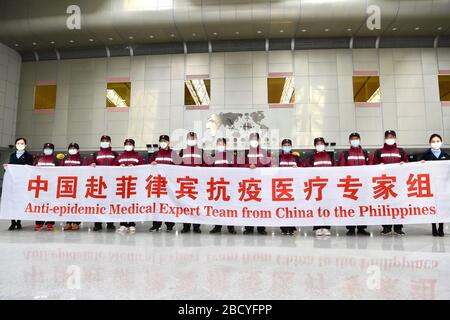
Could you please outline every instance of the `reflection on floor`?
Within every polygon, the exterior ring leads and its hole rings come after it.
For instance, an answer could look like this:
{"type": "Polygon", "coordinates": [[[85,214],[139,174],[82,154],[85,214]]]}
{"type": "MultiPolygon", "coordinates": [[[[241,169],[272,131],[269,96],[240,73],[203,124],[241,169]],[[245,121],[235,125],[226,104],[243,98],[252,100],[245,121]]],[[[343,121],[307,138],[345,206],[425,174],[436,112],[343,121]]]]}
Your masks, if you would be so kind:
{"type": "MultiPolygon", "coordinates": [[[[269,236],[229,234],[224,230],[221,235],[209,235],[210,226],[202,226],[203,234],[157,233],[148,233],[149,224],[138,224],[136,235],[101,232],[91,232],[89,222],[77,232],[62,232],[60,225],[52,232],[33,232],[32,222],[24,222],[24,231],[7,231],[8,221],[0,221],[0,299],[450,299],[450,236],[439,238],[431,237],[431,227],[427,225],[406,226],[404,230],[408,233],[405,237],[391,236],[383,237],[379,235],[379,227],[373,226],[368,229],[374,234],[370,237],[345,237],[345,228],[333,228],[333,236],[325,239],[318,239],[311,235],[311,228],[305,228],[291,237],[281,235],[278,228],[268,228],[269,236]]],[[[450,233],[446,225],[445,232],[450,233]]]]}

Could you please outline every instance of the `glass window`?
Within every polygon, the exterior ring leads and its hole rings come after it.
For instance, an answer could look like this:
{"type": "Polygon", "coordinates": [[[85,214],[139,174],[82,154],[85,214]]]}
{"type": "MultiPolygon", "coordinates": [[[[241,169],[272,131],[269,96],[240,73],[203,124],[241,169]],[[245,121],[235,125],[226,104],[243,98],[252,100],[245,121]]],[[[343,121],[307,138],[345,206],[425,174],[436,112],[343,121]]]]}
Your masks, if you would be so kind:
{"type": "Polygon", "coordinates": [[[439,85],[440,101],[445,102],[450,101],[450,75],[439,75],[438,78],[439,85]]]}
{"type": "Polygon", "coordinates": [[[185,106],[210,106],[210,79],[190,79],[185,81],[184,102],[185,106]]]}
{"type": "Polygon", "coordinates": [[[34,109],[37,110],[50,109],[54,109],[56,104],[56,94],[57,86],[55,85],[37,85],[35,88],[35,94],[34,109]]]}
{"type": "Polygon", "coordinates": [[[271,77],[267,79],[268,99],[268,104],[291,104],[295,103],[295,97],[294,76],[288,76],[286,77],[271,77]]]}
{"type": "Polygon", "coordinates": [[[107,84],[106,103],[106,107],[109,108],[115,107],[120,108],[125,108],[130,107],[131,87],[131,82],[116,82],[107,84]]]}
{"type": "Polygon", "coordinates": [[[353,88],[354,102],[376,103],[380,102],[380,87],[379,76],[353,76],[353,88]]]}

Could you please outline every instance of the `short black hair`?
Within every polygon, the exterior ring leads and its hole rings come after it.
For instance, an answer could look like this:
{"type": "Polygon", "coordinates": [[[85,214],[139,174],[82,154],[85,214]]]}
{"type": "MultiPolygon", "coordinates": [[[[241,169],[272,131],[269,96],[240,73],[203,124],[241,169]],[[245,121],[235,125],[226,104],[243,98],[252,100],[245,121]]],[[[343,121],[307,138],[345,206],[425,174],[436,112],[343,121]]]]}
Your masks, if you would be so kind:
{"type": "Polygon", "coordinates": [[[314,146],[316,146],[319,142],[323,142],[321,143],[326,144],[325,139],[322,137],[318,137],[314,139],[314,146]]]}
{"type": "Polygon", "coordinates": [[[105,140],[109,142],[111,142],[111,137],[107,135],[102,135],[100,141],[104,141],[105,140]]]}
{"type": "Polygon", "coordinates": [[[18,141],[23,140],[25,144],[27,144],[27,140],[25,138],[21,137],[17,138],[15,141],[15,145],[18,141]]]}
{"type": "Polygon", "coordinates": [[[394,135],[392,136],[396,137],[396,132],[393,130],[388,130],[386,131],[385,131],[384,135],[385,139],[388,135],[394,135]]]}
{"type": "Polygon", "coordinates": [[[349,140],[353,138],[354,137],[358,137],[356,138],[360,139],[360,134],[356,132],[354,132],[349,135],[349,140]]]}
{"type": "Polygon", "coordinates": [[[73,142],[69,144],[68,149],[72,149],[73,148],[79,150],[79,146],[78,143],[75,143],[73,142]]]}
{"type": "Polygon", "coordinates": [[[443,140],[441,136],[442,135],[440,135],[436,133],[435,133],[431,135],[429,139],[429,143],[431,143],[431,140],[436,137],[440,139],[442,143],[443,140]]]}

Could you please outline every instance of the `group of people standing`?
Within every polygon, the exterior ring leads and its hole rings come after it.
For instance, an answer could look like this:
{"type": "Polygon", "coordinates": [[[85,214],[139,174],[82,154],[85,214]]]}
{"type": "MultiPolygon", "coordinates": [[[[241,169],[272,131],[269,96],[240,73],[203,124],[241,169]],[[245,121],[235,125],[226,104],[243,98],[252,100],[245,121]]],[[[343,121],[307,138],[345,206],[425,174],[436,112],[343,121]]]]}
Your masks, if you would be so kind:
{"type": "MultiPolygon", "coordinates": [[[[120,154],[112,150],[110,137],[106,135],[101,136],[99,151],[92,153],[88,159],[80,154],[78,143],[69,143],[67,155],[61,160],[56,157],[53,143],[44,144],[42,155],[36,158],[26,150],[26,138],[18,138],[15,143],[16,151],[10,155],[9,164],[44,166],[130,166],[141,165],[146,163],[154,165],[161,164],[191,166],[233,167],[245,167],[250,168],[278,166],[283,167],[321,167],[344,166],[358,166],[382,164],[404,163],[410,161],[407,152],[403,149],[397,146],[397,137],[395,131],[389,130],[384,133],[384,146],[371,154],[361,146],[361,138],[358,132],[351,133],[349,137],[349,149],[342,152],[337,163],[332,155],[326,151],[326,143],[323,137],[314,138],[314,152],[307,158],[302,160],[298,153],[292,151],[292,141],[288,139],[281,140],[281,148],[277,162],[272,159],[271,151],[261,148],[260,137],[258,133],[251,133],[249,137],[249,148],[242,153],[230,152],[227,148],[227,142],[225,138],[219,138],[216,142],[215,150],[209,154],[199,146],[196,132],[189,132],[187,136],[186,147],[177,152],[171,148],[169,135],[163,135],[159,136],[159,149],[145,160],[135,149],[135,140],[129,139],[124,140],[124,150],[120,154]]],[[[430,148],[425,151],[421,161],[450,160],[449,155],[441,149],[442,145],[442,137],[438,134],[434,134],[429,138],[430,148]]],[[[393,234],[404,235],[403,227],[400,223],[393,225],[384,225],[381,234],[386,235],[393,234]]],[[[347,226],[347,236],[360,235],[364,236],[371,235],[366,230],[367,226],[347,226]]],[[[314,226],[315,236],[331,236],[330,226],[314,226]]],[[[54,221],[35,221],[35,231],[41,231],[45,225],[47,230],[52,231],[54,221]]],[[[134,222],[121,222],[118,231],[132,233],[136,231],[134,222]]],[[[444,236],[443,224],[432,224],[432,236],[444,236]]],[[[64,230],[79,230],[80,222],[67,222],[64,230]]],[[[281,227],[282,235],[293,235],[296,227],[281,227]]],[[[22,229],[20,220],[12,220],[9,230],[22,229]]],[[[159,231],[162,226],[162,222],[154,221],[149,231],[159,231]]],[[[191,224],[185,222],[180,233],[187,233],[191,231],[191,224]]],[[[200,224],[192,224],[193,233],[201,233],[200,224]]],[[[221,233],[222,226],[216,225],[209,233],[221,233]]],[[[102,231],[102,223],[96,221],[93,231],[102,231]]],[[[174,222],[165,222],[167,231],[172,231],[174,227],[174,222]]],[[[246,226],[244,234],[254,234],[254,227],[246,226]]],[[[112,222],[106,224],[107,230],[112,231],[117,230],[112,222]]],[[[263,235],[267,234],[265,227],[257,227],[257,232],[263,235]]],[[[232,226],[227,226],[228,232],[235,234],[237,230],[232,226]]]]}

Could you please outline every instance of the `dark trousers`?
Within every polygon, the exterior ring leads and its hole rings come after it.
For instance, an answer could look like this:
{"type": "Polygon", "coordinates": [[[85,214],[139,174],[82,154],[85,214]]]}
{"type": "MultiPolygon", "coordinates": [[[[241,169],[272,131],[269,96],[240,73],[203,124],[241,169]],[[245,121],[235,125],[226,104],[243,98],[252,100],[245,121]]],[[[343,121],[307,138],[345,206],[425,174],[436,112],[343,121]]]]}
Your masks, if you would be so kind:
{"type": "MultiPolygon", "coordinates": [[[[187,223],[183,223],[183,229],[190,230],[191,226],[191,224],[187,223]]],[[[193,224],[193,228],[195,229],[199,229],[200,228],[200,224],[193,224]]]]}
{"type": "Polygon", "coordinates": [[[11,220],[11,224],[20,224],[21,222],[21,220],[11,220]]]}
{"type": "Polygon", "coordinates": [[[296,227],[280,227],[282,233],[293,232],[296,230],[296,227]]]}
{"type": "MultiPolygon", "coordinates": [[[[245,231],[252,232],[254,231],[254,227],[252,226],[245,226],[245,231]]],[[[264,227],[257,227],[257,231],[260,232],[265,231],[266,228],[264,227]]]]}
{"type": "Polygon", "coordinates": [[[128,228],[129,227],[134,227],[136,226],[135,222],[122,222],[121,221],[120,226],[124,226],[128,228]]]}
{"type": "Polygon", "coordinates": [[[331,227],[329,226],[314,226],[313,229],[313,231],[320,229],[331,229],[331,227]]]}
{"type": "Polygon", "coordinates": [[[353,230],[353,231],[357,228],[359,230],[364,230],[368,227],[364,225],[359,225],[357,226],[347,226],[345,227],[349,230],[353,230]]]}
{"type": "MultiPolygon", "coordinates": [[[[443,229],[444,224],[443,223],[439,223],[438,226],[438,230],[440,231],[444,230],[443,229]]],[[[435,230],[436,230],[436,225],[437,225],[436,223],[432,223],[432,229],[435,230]]]]}
{"type": "MultiPolygon", "coordinates": [[[[96,227],[100,227],[100,228],[102,227],[102,223],[100,222],[95,222],[94,226],[96,227]]],[[[108,222],[107,225],[108,226],[114,225],[114,223],[110,222],[108,222]]]]}
{"type": "Polygon", "coordinates": [[[403,225],[401,224],[394,224],[396,225],[391,226],[393,225],[382,225],[383,227],[383,229],[389,229],[387,230],[392,231],[392,227],[394,227],[394,231],[397,230],[401,231],[403,227],[403,225]]]}
{"type": "MultiPolygon", "coordinates": [[[[160,221],[154,221],[152,226],[155,228],[160,228],[162,226],[162,222],[160,221]]],[[[165,224],[168,229],[172,229],[174,227],[175,223],[173,222],[165,222],[165,224]]]]}
{"type": "Polygon", "coordinates": [[[45,225],[43,224],[47,225],[50,224],[52,225],[56,222],[52,221],[46,221],[48,222],[42,221],[35,221],[35,224],[38,225],[45,225]]]}

